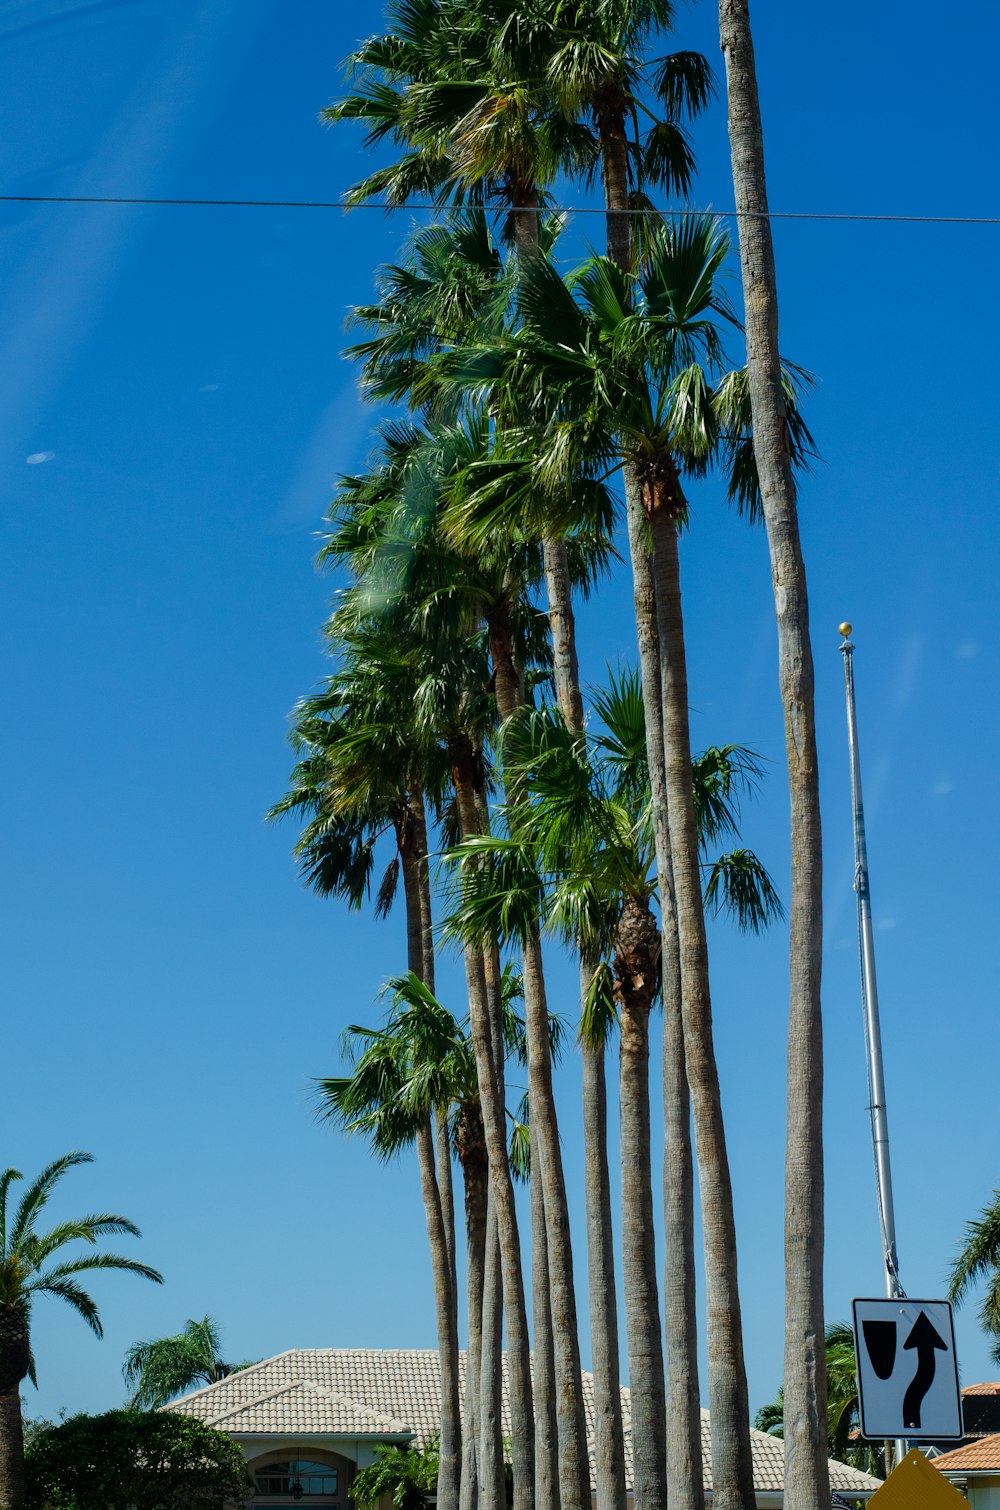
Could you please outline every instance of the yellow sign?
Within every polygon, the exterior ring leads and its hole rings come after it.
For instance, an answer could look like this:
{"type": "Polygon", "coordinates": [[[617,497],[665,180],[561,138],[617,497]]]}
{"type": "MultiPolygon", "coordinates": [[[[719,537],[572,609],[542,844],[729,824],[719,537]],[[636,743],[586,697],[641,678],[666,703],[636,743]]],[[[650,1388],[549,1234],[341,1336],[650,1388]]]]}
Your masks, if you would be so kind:
{"type": "Polygon", "coordinates": [[[912,1449],[891,1473],[883,1485],[867,1503],[870,1510],[914,1510],[968,1510],[967,1501],[918,1449],[912,1449]]]}

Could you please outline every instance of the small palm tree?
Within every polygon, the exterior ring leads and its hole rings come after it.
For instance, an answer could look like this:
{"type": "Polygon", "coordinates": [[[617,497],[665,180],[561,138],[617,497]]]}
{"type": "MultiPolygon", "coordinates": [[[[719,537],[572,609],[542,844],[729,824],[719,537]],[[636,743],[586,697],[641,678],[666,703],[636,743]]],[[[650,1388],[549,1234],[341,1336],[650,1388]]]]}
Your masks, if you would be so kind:
{"type": "Polygon", "coordinates": [[[967,1224],[964,1244],[953,1263],[949,1288],[949,1298],[956,1303],[961,1303],[975,1283],[985,1279],[988,1285],[980,1313],[982,1327],[994,1340],[992,1360],[1000,1365],[1000,1190],[996,1190],[977,1218],[967,1224]]]}
{"type": "Polygon", "coordinates": [[[162,1284],[162,1275],[148,1266],[116,1254],[100,1252],[52,1261],[60,1249],[77,1240],[94,1247],[101,1237],[124,1234],[140,1237],[139,1229],[124,1216],[103,1213],[61,1222],[45,1234],[38,1231],[38,1221],[59,1180],[70,1168],[92,1162],[91,1154],[73,1151],[52,1162],[29,1184],[12,1216],[7,1209],[11,1187],[24,1176],[12,1167],[0,1174],[0,1510],[22,1510],[24,1499],[24,1450],[19,1388],[25,1377],[37,1382],[30,1333],[34,1297],[49,1294],[67,1301],[99,1338],[104,1334],[96,1303],[77,1281],[79,1274],[114,1269],[133,1273],[162,1284]]]}
{"type": "Polygon", "coordinates": [[[218,1324],[208,1315],[199,1320],[188,1319],[178,1335],[136,1342],[126,1353],[123,1370],[126,1382],[132,1389],[128,1408],[152,1410],[157,1409],[172,1399],[197,1387],[214,1383],[252,1365],[255,1359],[230,1364],[221,1357],[221,1336],[218,1324]]]}
{"type": "Polygon", "coordinates": [[[433,1447],[422,1452],[411,1446],[403,1447],[384,1445],[376,1448],[377,1461],[356,1476],[349,1490],[350,1497],[365,1510],[370,1510],[387,1500],[397,1510],[426,1510],[433,1504],[438,1472],[438,1453],[433,1447]]]}

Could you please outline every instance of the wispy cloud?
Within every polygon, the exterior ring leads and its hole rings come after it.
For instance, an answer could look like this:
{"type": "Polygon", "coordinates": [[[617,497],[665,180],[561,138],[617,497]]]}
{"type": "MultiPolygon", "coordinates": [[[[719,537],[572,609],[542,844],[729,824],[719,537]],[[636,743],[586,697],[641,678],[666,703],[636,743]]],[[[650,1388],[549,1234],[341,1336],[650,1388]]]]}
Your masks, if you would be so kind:
{"type": "MultiPolygon", "coordinates": [[[[157,193],[180,157],[194,146],[220,96],[226,73],[236,68],[255,36],[264,0],[193,0],[186,6],[172,6],[168,0],[152,0],[149,5],[98,4],[79,8],[74,24],[130,27],[133,11],[159,13],[154,34],[162,38],[135,72],[132,88],[83,157],[61,166],[58,187],[62,193],[81,195],[157,193]]],[[[81,204],[42,220],[29,257],[5,276],[1,294],[4,335],[0,343],[0,369],[18,374],[18,384],[5,391],[0,416],[14,447],[52,393],[98,316],[111,283],[121,269],[129,246],[152,224],[148,215],[109,212],[104,206],[81,204]]],[[[31,44],[39,58],[52,17],[36,29],[0,27],[0,40],[31,44]]],[[[50,165],[42,162],[36,171],[47,171],[50,165]]]]}
{"type": "Polygon", "coordinates": [[[892,706],[895,711],[903,711],[911,702],[917,685],[925,653],[925,637],[921,633],[909,636],[902,648],[899,667],[892,695],[892,706]]]}
{"type": "Polygon", "coordinates": [[[317,524],[329,503],[338,472],[352,465],[350,458],[362,456],[367,446],[374,417],[371,410],[363,405],[352,377],[345,382],[322,413],[288,490],[271,520],[272,525],[280,529],[297,528],[307,523],[317,524]]]}

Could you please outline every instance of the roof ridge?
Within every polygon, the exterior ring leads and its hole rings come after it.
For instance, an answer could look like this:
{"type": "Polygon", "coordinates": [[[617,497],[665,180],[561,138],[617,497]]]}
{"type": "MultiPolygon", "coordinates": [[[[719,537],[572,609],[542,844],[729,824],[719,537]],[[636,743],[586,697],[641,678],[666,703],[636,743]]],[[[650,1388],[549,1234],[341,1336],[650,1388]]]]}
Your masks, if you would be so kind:
{"type": "Polygon", "coordinates": [[[216,1424],[244,1411],[285,1394],[295,1389],[303,1387],[306,1381],[295,1379],[259,1395],[232,1405],[218,1415],[209,1418],[207,1424],[216,1424]]]}
{"type": "MultiPolygon", "coordinates": [[[[977,1455],[990,1452],[992,1443],[1000,1446],[1000,1433],[995,1432],[961,1444],[957,1447],[937,1455],[933,1460],[935,1467],[940,1469],[951,1467],[956,1469],[967,1466],[960,1460],[967,1458],[974,1460],[977,1455]]],[[[976,1465],[973,1460],[967,1465],[971,1468],[977,1466],[987,1470],[994,1465],[981,1464],[976,1465]]],[[[998,1471],[1000,1471],[1000,1452],[996,1459],[998,1471]]]]}
{"type": "Polygon", "coordinates": [[[238,1377],[242,1378],[260,1369],[273,1364],[299,1350],[287,1349],[279,1353],[258,1361],[244,1368],[235,1369],[221,1379],[210,1382],[199,1389],[188,1393],[159,1408],[164,1411],[176,1410],[186,1402],[198,1398],[238,1377]]]}
{"type": "Polygon", "coordinates": [[[322,1398],[347,1405],[361,1415],[367,1415],[397,1432],[413,1435],[412,1429],[398,1418],[387,1415],[379,1409],[342,1392],[315,1381],[297,1381],[312,1393],[322,1398]]]}

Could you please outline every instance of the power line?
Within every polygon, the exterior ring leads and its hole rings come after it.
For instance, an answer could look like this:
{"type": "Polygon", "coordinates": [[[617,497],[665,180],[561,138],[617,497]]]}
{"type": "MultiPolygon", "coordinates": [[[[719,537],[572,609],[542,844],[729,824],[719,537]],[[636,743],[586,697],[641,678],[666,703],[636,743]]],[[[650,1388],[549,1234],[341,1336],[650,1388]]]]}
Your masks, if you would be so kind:
{"type": "MultiPolygon", "coordinates": [[[[374,202],[348,206],[341,201],[187,198],[158,198],[134,196],[78,196],[2,194],[0,203],[74,204],[132,206],[272,208],[334,210],[375,209],[384,211],[403,210],[443,213],[464,213],[468,206],[435,207],[418,201],[390,205],[374,202]]],[[[704,209],[675,209],[665,213],[675,216],[715,216],[719,218],[915,224],[972,225],[1000,225],[1000,216],[992,217],[839,212],[779,211],[745,211],[704,209]]],[[[589,206],[548,207],[548,213],[606,216],[605,208],[589,206]]],[[[654,209],[642,208],[614,212],[634,217],[659,216],[664,213],[654,209]]],[[[538,206],[504,207],[511,213],[535,212],[538,206]]]]}

